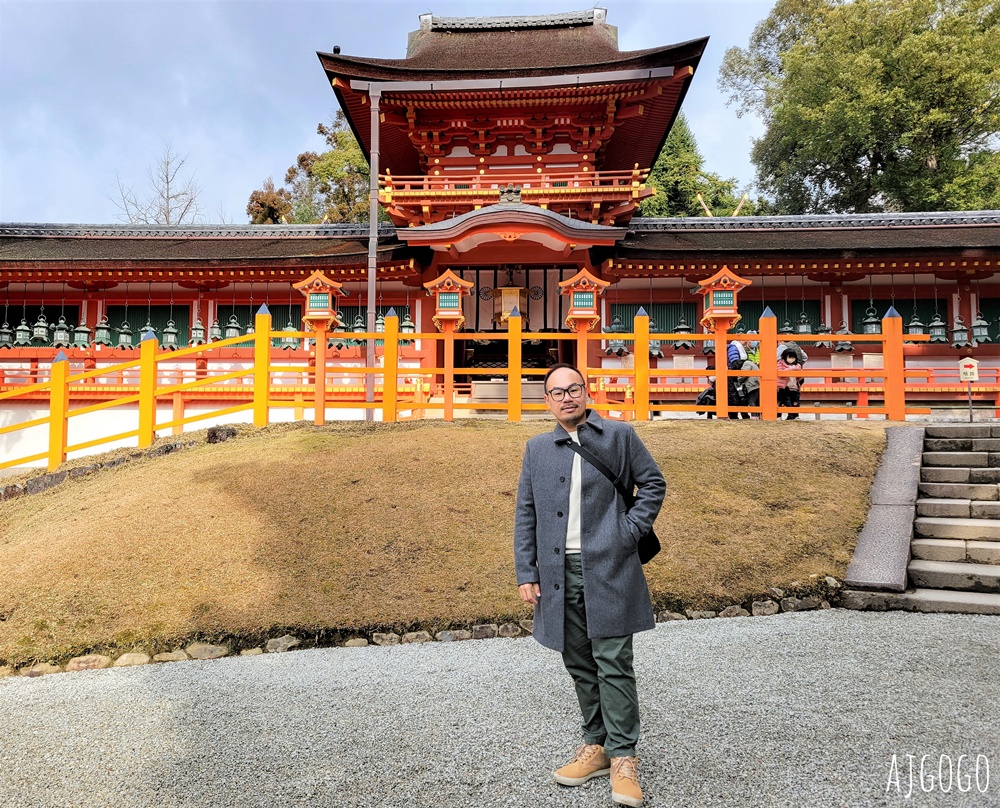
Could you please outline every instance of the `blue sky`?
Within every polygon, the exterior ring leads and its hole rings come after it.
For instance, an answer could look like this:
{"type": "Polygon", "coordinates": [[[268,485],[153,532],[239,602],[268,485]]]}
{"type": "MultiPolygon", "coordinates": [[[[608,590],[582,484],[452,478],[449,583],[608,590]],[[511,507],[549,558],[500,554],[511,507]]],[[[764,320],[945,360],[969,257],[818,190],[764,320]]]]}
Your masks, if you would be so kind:
{"type": "MultiPolygon", "coordinates": [[[[148,169],[168,143],[185,156],[200,189],[205,222],[245,223],[247,198],[270,175],[279,183],[299,152],[324,148],[315,125],[331,118],[337,102],[315,54],[339,44],[346,55],[404,58],[407,33],[419,27],[418,14],[429,12],[445,16],[533,14],[586,8],[586,0],[471,2],[371,0],[281,1],[120,0],[116,2],[0,0],[0,222],[120,222],[120,213],[108,196],[114,194],[116,173],[142,193],[148,169]]],[[[723,52],[733,45],[746,46],[753,27],[770,12],[774,0],[702,0],[696,3],[673,0],[607,0],[608,23],[619,27],[619,48],[630,51],[710,36],[710,43],[683,107],[710,170],[749,186],[754,174],[748,158],[752,137],[762,134],[759,120],[737,118],[715,86],[723,52]]]]}

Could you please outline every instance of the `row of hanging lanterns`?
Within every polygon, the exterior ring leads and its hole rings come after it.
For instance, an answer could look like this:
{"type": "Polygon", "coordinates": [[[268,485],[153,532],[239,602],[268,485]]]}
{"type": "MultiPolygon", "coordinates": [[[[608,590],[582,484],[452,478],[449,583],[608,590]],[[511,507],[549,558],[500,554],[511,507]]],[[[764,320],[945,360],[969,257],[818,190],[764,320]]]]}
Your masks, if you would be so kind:
{"type": "MultiPolygon", "coordinates": [[[[365,317],[359,313],[355,316],[350,332],[342,321],[331,331],[327,343],[327,347],[339,350],[345,347],[353,347],[365,344],[366,339],[354,339],[344,335],[351,333],[367,333],[365,317]]],[[[300,331],[290,319],[282,331],[286,333],[277,339],[277,347],[283,350],[294,350],[299,348],[301,341],[295,334],[300,331]]],[[[416,333],[416,327],[407,310],[399,326],[399,333],[407,337],[416,333]]],[[[383,314],[379,313],[376,318],[375,333],[385,333],[385,319],[383,314]]],[[[400,345],[411,345],[412,339],[404,338],[400,340],[400,345]]]]}
{"type": "MultiPolygon", "coordinates": [[[[104,315],[93,330],[85,322],[73,328],[62,315],[56,324],[49,324],[42,312],[31,327],[24,320],[13,330],[6,320],[0,328],[0,348],[41,347],[70,348],[85,348],[100,346],[122,349],[135,348],[135,334],[126,320],[117,328],[110,324],[104,315]]],[[[254,327],[252,323],[244,330],[234,313],[223,329],[217,318],[207,331],[199,317],[192,326],[188,345],[192,347],[231,338],[254,335],[254,327]]],[[[175,321],[169,320],[161,332],[160,345],[165,349],[176,350],[182,347],[175,321]]],[[[345,333],[346,329],[341,323],[333,331],[328,344],[337,348],[362,344],[364,340],[345,339],[337,335],[345,333]]],[[[407,311],[399,327],[400,334],[407,335],[417,332],[415,325],[407,311]]],[[[279,347],[286,349],[298,348],[300,340],[296,337],[282,336],[279,340],[279,347]]],[[[358,314],[351,331],[363,333],[367,331],[363,316],[358,314]]],[[[379,313],[376,323],[376,332],[383,333],[385,329],[384,316],[379,313]]],[[[140,334],[156,331],[148,319],[140,334]]],[[[290,320],[284,332],[298,332],[299,330],[290,320]]],[[[410,344],[408,339],[401,344],[410,344]]]]}
{"type": "MultiPolygon", "coordinates": [[[[94,346],[127,349],[135,347],[135,335],[126,319],[118,328],[110,324],[104,315],[92,331],[85,322],[73,328],[62,314],[56,323],[48,323],[43,308],[34,324],[28,325],[24,317],[16,328],[10,328],[7,316],[8,303],[5,303],[5,318],[0,330],[0,348],[30,347],[83,348],[94,346]]],[[[937,290],[934,286],[934,317],[926,326],[917,315],[914,281],[914,310],[910,321],[903,330],[910,335],[928,335],[931,344],[950,343],[953,348],[965,348],[993,341],[989,334],[990,324],[978,310],[970,328],[959,314],[950,331],[938,312],[937,290]]],[[[832,335],[846,336],[851,333],[845,320],[841,321],[839,330],[835,332],[823,322],[815,329],[805,310],[804,281],[803,277],[802,311],[795,326],[786,318],[779,330],[778,334],[818,335],[814,347],[831,348],[837,352],[853,352],[853,345],[845,340],[833,341],[827,338],[832,335]]],[[[207,330],[199,317],[195,319],[187,345],[195,346],[255,333],[252,321],[244,330],[234,312],[223,328],[217,318],[207,330]]],[[[327,345],[338,349],[362,344],[364,340],[348,338],[344,334],[367,332],[365,318],[359,313],[355,317],[350,333],[341,321],[332,331],[327,345]]],[[[872,298],[871,279],[869,275],[869,305],[861,322],[861,334],[881,334],[881,322],[872,298]]],[[[182,347],[175,321],[171,318],[161,332],[160,346],[171,351],[182,347]]],[[[624,340],[613,335],[608,344],[607,355],[623,356],[630,352],[624,340]]],[[[604,331],[612,335],[627,333],[629,329],[617,313],[604,331]]],[[[288,351],[298,348],[302,340],[289,334],[276,340],[279,347],[288,351]]],[[[414,334],[416,329],[407,309],[399,327],[400,335],[414,334]]],[[[689,350],[695,346],[692,340],[682,336],[670,343],[674,350],[689,350]]],[[[692,330],[682,315],[673,330],[678,336],[691,334],[692,330]]],[[[650,340],[650,354],[662,358],[662,341],[650,340]]],[[[384,316],[380,313],[376,319],[376,333],[384,333],[384,316]]],[[[283,332],[299,332],[299,328],[290,319],[283,332]]],[[[706,340],[703,354],[714,354],[714,344],[706,340]]],[[[148,319],[140,333],[156,332],[148,319]]],[[[650,330],[654,333],[658,330],[655,321],[650,321],[650,330]]],[[[404,339],[401,344],[409,344],[412,340],[404,339]]]]}

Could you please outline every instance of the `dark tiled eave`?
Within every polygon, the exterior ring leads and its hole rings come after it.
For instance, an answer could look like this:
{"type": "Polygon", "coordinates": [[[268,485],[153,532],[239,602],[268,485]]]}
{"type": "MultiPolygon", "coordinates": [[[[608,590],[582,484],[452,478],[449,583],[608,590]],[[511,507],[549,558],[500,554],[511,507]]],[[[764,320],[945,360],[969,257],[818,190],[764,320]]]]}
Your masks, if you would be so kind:
{"type": "MultiPolygon", "coordinates": [[[[144,267],[219,266],[294,266],[312,263],[319,265],[364,265],[368,259],[368,225],[310,225],[156,226],[13,223],[0,225],[0,268],[22,269],[41,264],[69,267],[84,265],[116,266],[129,263],[144,267]]],[[[400,260],[407,248],[397,240],[393,225],[380,225],[377,249],[380,261],[400,260]]]]}
{"type": "Polygon", "coordinates": [[[981,255],[1000,255],[1000,211],[973,211],[967,212],[802,216],[762,217],[716,217],[664,219],[632,219],[627,237],[617,253],[623,259],[662,258],[699,255],[762,257],[781,254],[849,257],[850,253],[868,254],[972,251],[981,255]]]}
{"type": "Polygon", "coordinates": [[[505,30],[590,25],[595,24],[595,9],[589,9],[582,11],[578,11],[535,15],[480,17],[445,17],[432,15],[430,21],[430,30],[437,31],[476,30],[505,30]]]}
{"type": "Polygon", "coordinates": [[[845,229],[916,227],[1000,226],[1000,211],[957,211],[959,212],[845,214],[780,216],[633,218],[629,228],[638,232],[725,231],[845,229]]]}
{"type": "MultiPolygon", "coordinates": [[[[253,239],[333,238],[345,239],[367,238],[369,234],[369,223],[356,224],[234,225],[212,225],[150,226],[115,224],[6,223],[0,223],[0,238],[15,237],[46,238],[159,238],[224,239],[228,238],[253,239]]],[[[395,228],[390,224],[380,222],[378,232],[380,238],[395,235],[395,228]]]]}

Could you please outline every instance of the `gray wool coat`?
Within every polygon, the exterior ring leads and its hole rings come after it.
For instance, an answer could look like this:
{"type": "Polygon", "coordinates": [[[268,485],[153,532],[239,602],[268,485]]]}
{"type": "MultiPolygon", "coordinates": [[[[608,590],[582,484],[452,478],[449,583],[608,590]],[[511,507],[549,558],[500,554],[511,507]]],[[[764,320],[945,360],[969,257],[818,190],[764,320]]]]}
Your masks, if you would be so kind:
{"type": "MultiPolygon", "coordinates": [[[[666,490],[664,478],[652,456],[629,424],[603,419],[594,411],[588,410],[586,422],[577,427],[581,445],[599,457],[627,488],[637,487],[637,501],[629,512],[614,486],[602,473],[581,457],[581,548],[588,635],[592,638],[625,636],[654,627],[655,622],[646,581],[637,552],[638,539],[650,528],[660,509],[666,490]]],[[[534,615],[534,637],[544,646],[562,652],[564,644],[564,565],[571,471],[575,454],[564,442],[570,439],[564,428],[557,424],[553,432],[531,438],[526,445],[518,488],[515,525],[514,550],[517,584],[539,583],[541,594],[534,615]]]]}

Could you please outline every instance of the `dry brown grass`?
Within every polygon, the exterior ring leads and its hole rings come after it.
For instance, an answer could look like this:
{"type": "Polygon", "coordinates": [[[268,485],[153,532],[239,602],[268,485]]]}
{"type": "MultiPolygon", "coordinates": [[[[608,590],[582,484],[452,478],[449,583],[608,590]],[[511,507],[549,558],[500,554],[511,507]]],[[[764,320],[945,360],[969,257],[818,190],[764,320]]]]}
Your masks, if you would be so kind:
{"type": "MultiPolygon", "coordinates": [[[[464,422],[450,425],[426,422],[406,425],[339,424],[327,427],[273,427],[215,446],[200,444],[161,458],[139,461],[67,482],[49,492],[0,504],[0,662],[18,664],[96,650],[129,649],[164,650],[192,637],[226,637],[255,642],[276,631],[292,630],[330,641],[340,634],[384,628],[438,627],[528,616],[514,596],[511,536],[516,483],[524,440],[552,425],[464,422]]],[[[826,574],[842,576],[866,513],[868,489],[885,439],[879,424],[668,421],[642,425],[638,429],[667,476],[669,492],[657,526],[665,550],[647,569],[656,606],[710,607],[745,601],[769,587],[826,574]]]]}

